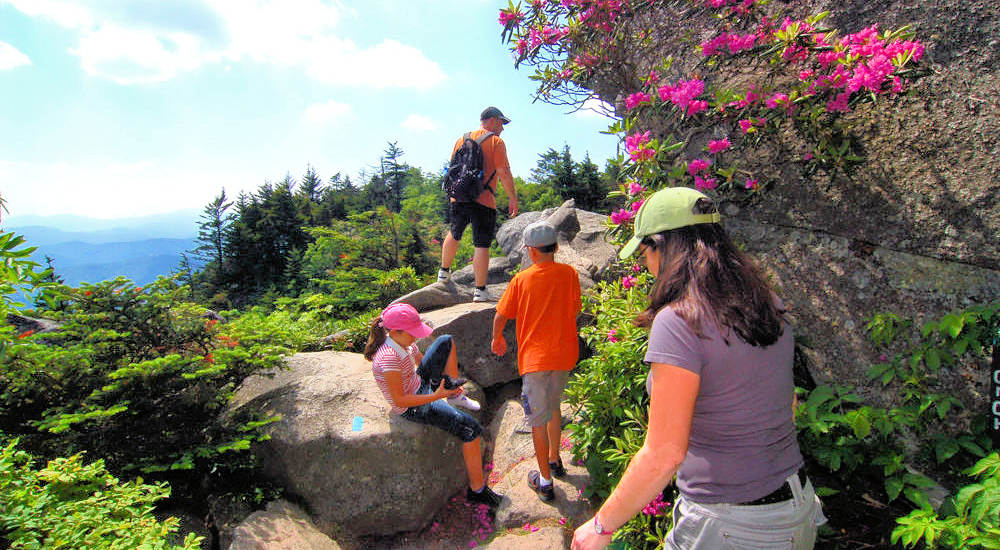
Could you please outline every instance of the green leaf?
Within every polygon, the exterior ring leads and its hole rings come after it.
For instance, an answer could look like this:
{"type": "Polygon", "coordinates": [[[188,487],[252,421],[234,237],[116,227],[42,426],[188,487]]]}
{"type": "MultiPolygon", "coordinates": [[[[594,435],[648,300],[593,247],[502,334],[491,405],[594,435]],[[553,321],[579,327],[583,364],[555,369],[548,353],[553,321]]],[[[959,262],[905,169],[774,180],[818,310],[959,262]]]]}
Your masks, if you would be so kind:
{"type": "Polygon", "coordinates": [[[851,427],[856,437],[860,439],[863,439],[869,435],[871,431],[871,425],[867,417],[859,411],[851,411],[855,414],[851,420],[851,427]]]}
{"type": "Polygon", "coordinates": [[[890,502],[894,500],[898,497],[904,486],[902,480],[898,477],[892,477],[885,480],[885,487],[888,498],[890,502]]]}
{"type": "Polygon", "coordinates": [[[930,348],[926,350],[924,356],[924,360],[927,366],[931,371],[936,373],[939,369],[941,364],[941,359],[938,350],[935,348],[930,348]]]}
{"type": "Polygon", "coordinates": [[[927,510],[932,510],[933,508],[926,494],[917,488],[909,487],[904,490],[904,494],[911,502],[919,507],[919,508],[927,510]]]}

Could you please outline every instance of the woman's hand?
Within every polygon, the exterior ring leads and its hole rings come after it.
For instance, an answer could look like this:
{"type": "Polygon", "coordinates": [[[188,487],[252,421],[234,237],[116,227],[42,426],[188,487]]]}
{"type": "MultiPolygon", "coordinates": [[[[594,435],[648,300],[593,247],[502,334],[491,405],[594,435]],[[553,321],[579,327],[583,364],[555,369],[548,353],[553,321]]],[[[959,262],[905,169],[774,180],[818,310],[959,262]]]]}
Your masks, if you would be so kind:
{"type": "Polygon", "coordinates": [[[575,530],[571,548],[571,550],[599,550],[603,549],[611,542],[612,534],[602,535],[597,534],[594,525],[594,521],[592,517],[590,520],[582,524],[575,530]]]}

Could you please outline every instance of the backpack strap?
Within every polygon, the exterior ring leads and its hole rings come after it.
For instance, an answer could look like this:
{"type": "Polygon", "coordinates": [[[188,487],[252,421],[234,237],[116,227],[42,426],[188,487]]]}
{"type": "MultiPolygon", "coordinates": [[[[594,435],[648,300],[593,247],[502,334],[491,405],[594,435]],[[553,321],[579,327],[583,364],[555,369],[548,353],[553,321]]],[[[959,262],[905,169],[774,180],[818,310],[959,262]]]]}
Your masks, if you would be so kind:
{"type": "MultiPolygon", "coordinates": [[[[484,188],[496,197],[496,192],[489,184],[492,180],[496,173],[495,169],[484,182],[484,188]]],[[[490,137],[497,135],[490,131],[486,131],[484,134],[475,140],[477,144],[481,146],[484,141],[490,137]]],[[[471,134],[471,132],[465,135],[467,139],[471,134]]]]}

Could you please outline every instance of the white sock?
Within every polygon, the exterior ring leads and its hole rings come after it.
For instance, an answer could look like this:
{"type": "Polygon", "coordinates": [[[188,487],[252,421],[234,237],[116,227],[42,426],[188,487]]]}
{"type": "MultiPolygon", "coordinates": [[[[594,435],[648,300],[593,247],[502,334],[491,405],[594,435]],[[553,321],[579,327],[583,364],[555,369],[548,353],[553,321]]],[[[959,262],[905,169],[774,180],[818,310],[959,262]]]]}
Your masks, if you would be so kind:
{"type": "Polygon", "coordinates": [[[539,482],[541,486],[547,486],[552,484],[553,483],[551,479],[547,479],[539,475],[539,482]]]}

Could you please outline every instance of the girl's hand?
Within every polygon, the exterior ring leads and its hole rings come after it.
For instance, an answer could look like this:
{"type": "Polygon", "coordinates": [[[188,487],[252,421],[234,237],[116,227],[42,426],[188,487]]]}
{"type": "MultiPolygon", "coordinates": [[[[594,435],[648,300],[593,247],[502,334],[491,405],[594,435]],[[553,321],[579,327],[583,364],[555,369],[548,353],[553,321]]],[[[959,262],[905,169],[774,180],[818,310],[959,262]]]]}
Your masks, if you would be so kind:
{"type": "Polygon", "coordinates": [[[571,547],[571,550],[599,550],[603,549],[611,542],[612,534],[604,535],[598,535],[594,527],[594,521],[592,519],[580,525],[575,531],[571,547]]]}
{"type": "Polygon", "coordinates": [[[461,394],[463,390],[460,388],[450,389],[445,389],[444,384],[444,380],[442,380],[439,386],[432,395],[437,399],[450,397],[461,394]]]}

